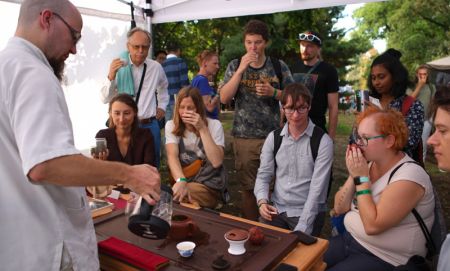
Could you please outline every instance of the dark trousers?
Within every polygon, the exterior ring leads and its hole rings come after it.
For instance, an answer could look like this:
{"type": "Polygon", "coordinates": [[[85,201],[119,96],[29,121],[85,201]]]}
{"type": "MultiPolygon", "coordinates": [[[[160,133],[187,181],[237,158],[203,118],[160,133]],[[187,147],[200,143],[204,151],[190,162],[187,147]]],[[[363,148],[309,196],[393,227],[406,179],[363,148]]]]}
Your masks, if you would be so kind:
{"type": "MultiPolygon", "coordinates": [[[[261,217],[260,216],[260,221],[266,224],[290,230],[294,230],[294,229],[298,223],[299,217],[288,217],[285,212],[284,212],[277,215],[273,216],[272,221],[270,221],[266,220],[261,217]]],[[[313,224],[313,230],[311,234],[312,235],[318,237],[320,234],[324,224],[325,214],[325,212],[319,212],[316,217],[313,224]]]]}
{"type": "Polygon", "coordinates": [[[361,271],[359,270],[368,271],[389,271],[393,270],[394,266],[386,262],[374,255],[362,246],[347,232],[333,237],[329,241],[329,247],[324,256],[324,260],[328,266],[326,270],[333,271],[361,271]]]}

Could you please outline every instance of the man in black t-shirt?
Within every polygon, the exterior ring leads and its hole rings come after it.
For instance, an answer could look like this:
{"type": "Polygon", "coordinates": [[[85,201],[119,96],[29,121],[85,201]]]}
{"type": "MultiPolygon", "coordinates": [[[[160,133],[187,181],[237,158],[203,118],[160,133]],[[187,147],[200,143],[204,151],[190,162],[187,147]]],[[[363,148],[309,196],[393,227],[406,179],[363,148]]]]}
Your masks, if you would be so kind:
{"type": "Polygon", "coordinates": [[[309,115],[313,123],[328,132],[329,136],[333,139],[335,138],[338,118],[338,91],[339,87],[337,70],[330,64],[320,60],[320,52],[322,44],[322,39],[319,34],[313,31],[306,31],[299,34],[298,40],[300,47],[300,57],[291,68],[291,71],[295,81],[305,84],[311,92],[313,98],[309,115]],[[328,108],[329,119],[328,130],[326,127],[326,119],[325,115],[328,108]]]}

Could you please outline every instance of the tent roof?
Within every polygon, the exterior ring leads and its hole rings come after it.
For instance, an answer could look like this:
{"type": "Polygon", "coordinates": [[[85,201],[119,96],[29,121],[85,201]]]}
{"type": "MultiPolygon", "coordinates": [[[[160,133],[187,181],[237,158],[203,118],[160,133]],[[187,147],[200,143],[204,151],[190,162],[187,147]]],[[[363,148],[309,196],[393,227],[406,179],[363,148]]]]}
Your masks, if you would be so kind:
{"type": "MultiPolygon", "coordinates": [[[[151,8],[154,13],[151,19],[151,23],[161,23],[202,19],[207,19],[272,13],[306,9],[320,8],[350,4],[382,1],[384,0],[275,0],[193,0],[152,0],[151,8]]],[[[75,5],[91,15],[103,17],[113,17],[124,20],[129,19],[130,9],[124,2],[132,2],[129,0],[105,0],[101,1],[83,0],[71,0],[75,5]],[[92,13],[97,11],[97,15],[92,13]]],[[[133,2],[136,8],[135,13],[138,21],[141,8],[147,8],[146,0],[137,0],[133,2]]]]}
{"type": "Polygon", "coordinates": [[[439,70],[450,70],[450,56],[447,56],[427,63],[427,65],[428,65],[433,68],[439,70]]]}

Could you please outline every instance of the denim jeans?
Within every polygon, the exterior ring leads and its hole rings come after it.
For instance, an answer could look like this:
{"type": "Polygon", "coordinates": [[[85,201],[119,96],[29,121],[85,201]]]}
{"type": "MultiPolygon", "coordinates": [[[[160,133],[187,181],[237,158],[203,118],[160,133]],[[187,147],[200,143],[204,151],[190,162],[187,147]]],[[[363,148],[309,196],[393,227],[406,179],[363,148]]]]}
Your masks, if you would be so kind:
{"type": "Polygon", "coordinates": [[[393,270],[394,266],[386,262],[374,255],[355,240],[348,232],[344,232],[344,233],[331,238],[329,241],[329,247],[324,256],[324,260],[327,265],[327,270],[332,271],[358,271],[362,270],[367,271],[381,271],[379,270],[388,271],[393,270]]]}
{"type": "Polygon", "coordinates": [[[153,136],[154,143],[155,147],[155,163],[158,169],[159,169],[160,163],[160,153],[161,137],[159,125],[157,120],[156,119],[147,124],[140,124],[140,127],[143,128],[149,129],[153,136]]]}

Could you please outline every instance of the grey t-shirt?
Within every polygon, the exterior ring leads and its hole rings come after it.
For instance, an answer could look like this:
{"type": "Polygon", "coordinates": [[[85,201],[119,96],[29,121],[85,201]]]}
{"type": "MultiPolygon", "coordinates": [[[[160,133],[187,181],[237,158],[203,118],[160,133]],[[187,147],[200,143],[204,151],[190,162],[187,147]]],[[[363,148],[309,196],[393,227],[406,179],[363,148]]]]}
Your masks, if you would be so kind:
{"type": "MultiPolygon", "coordinates": [[[[232,133],[233,136],[243,138],[265,138],[273,130],[279,128],[280,118],[280,112],[279,101],[272,97],[261,97],[256,95],[255,84],[261,80],[267,80],[275,89],[280,89],[280,83],[273,66],[270,57],[267,57],[265,63],[262,67],[257,69],[248,67],[242,76],[235,98],[235,110],[232,133]]],[[[288,67],[284,62],[280,60],[283,87],[293,82],[292,76],[288,67]]],[[[224,84],[229,81],[237,69],[238,63],[238,58],[229,63],[224,78],[224,84]]]]}
{"type": "MultiPolygon", "coordinates": [[[[424,109],[425,120],[427,120],[430,116],[429,111],[429,107],[436,91],[436,89],[434,85],[430,84],[425,84],[422,88],[417,97],[417,99],[421,102],[422,102],[424,109]]],[[[413,91],[414,90],[408,89],[407,93],[410,95],[413,91]]]]}

